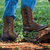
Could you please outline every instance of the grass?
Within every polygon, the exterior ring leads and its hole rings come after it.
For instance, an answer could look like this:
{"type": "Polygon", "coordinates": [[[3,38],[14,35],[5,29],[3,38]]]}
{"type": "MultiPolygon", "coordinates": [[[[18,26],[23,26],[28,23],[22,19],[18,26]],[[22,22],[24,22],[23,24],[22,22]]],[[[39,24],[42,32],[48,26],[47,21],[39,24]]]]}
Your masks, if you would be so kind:
{"type": "MultiPolygon", "coordinates": [[[[37,0],[36,3],[36,4],[33,11],[33,17],[34,19],[33,20],[37,23],[44,25],[50,25],[50,2],[49,4],[48,0],[37,0]]],[[[23,24],[22,19],[20,6],[21,4],[21,0],[19,0],[18,3],[17,9],[15,15],[16,13],[16,18],[14,22],[14,29],[16,34],[22,38],[23,38],[23,31],[22,33],[23,29],[23,25],[21,24],[23,24]]],[[[2,34],[3,22],[2,18],[4,11],[4,0],[0,0],[0,34],[2,34]]],[[[32,39],[34,36],[35,35],[37,34],[34,32],[32,32],[28,34],[28,37],[32,37],[29,35],[33,34],[33,35],[32,39]]],[[[25,35],[25,34],[24,33],[24,35],[25,35]]]]}

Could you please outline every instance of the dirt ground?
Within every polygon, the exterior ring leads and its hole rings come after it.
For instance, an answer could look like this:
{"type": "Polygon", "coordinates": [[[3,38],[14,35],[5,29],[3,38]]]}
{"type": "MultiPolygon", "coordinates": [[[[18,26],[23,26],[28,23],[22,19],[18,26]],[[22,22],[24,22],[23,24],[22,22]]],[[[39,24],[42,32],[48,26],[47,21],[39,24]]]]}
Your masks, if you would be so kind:
{"type": "Polygon", "coordinates": [[[5,42],[0,42],[0,50],[50,50],[49,47],[50,47],[50,43],[41,43],[37,44],[25,42],[13,43],[9,42],[11,43],[5,42]],[[47,48],[47,46],[48,46],[48,47],[47,48]]]}
{"type": "MultiPolygon", "coordinates": [[[[10,42],[9,40],[8,42],[3,42],[3,41],[0,41],[0,50],[50,50],[50,41],[48,43],[37,43],[35,42],[33,43],[33,39],[30,39],[29,41],[23,42],[23,41],[22,42],[19,42],[17,43],[17,42],[10,42]]],[[[39,41],[44,39],[47,39],[47,38],[50,39],[50,28],[46,28],[45,30],[42,30],[43,31],[37,32],[37,34],[38,35],[36,39],[38,38],[39,39],[40,36],[40,40],[39,41]],[[43,35],[42,37],[41,35],[43,35]],[[46,36],[47,34],[48,36],[46,36]],[[44,35],[45,35],[45,36],[44,35]],[[46,36],[46,37],[45,36],[46,36]],[[44,37],[45,37],[45,38],[44,37]],[[41,39],[42,38],[42,39],[41,39]]],[[[37,41],[35,40],[35,41],[37,41]]]]}

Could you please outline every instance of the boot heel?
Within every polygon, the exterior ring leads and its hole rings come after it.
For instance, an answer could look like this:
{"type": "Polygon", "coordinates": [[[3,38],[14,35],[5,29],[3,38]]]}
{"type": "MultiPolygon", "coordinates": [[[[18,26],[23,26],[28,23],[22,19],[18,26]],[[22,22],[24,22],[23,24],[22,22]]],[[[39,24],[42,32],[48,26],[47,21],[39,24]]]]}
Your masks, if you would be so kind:
{"type": "Polygon", "coordinates": [[[28,33],[33,32],[28,30],[23,30],[23,33],[28,33]]]}
{"type": "Polygon", "coordinates": [[[0,37],[1,41],[8,41],[8,39],[5,39],[1,37],[1,39],[0,37]]]}

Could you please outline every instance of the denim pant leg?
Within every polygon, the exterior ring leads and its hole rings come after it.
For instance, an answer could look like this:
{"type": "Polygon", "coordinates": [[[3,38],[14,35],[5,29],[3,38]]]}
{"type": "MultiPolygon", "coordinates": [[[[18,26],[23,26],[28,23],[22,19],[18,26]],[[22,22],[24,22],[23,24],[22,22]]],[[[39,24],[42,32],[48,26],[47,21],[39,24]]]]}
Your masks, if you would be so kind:
{"type": "Polygon", "coordinates": [[[32,11],[36,2],[36,0],[21,0],[21,9],[25,6],[31,8],[32,11]]]}
{"type": "Polygon", "coordinates": [[[5,8],[3,16],[3,18],[6,16],[11,16],[14,20],[16,18],[15,13],[17,6],[18,0],[5,0],[5,8]]]}

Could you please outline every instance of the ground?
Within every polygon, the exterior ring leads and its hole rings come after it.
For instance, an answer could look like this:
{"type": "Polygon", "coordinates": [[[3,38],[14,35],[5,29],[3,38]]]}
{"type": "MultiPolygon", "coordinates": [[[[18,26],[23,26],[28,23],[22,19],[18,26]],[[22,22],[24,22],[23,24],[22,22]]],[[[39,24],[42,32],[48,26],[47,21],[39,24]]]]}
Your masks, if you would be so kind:
{"type": "MultiPolygon", "coordinates": [[[[33,11],[33,20],[37,23],[44,25],[50,25],[50,2],[49,4],[48,0],[37,0],[36,3],[36,4],[33,11]]],[[[19,40],[23,39],[24,36],[22,35],[26,35],[21,31],[23,31],[23,27],[22,22],[23,24],[22,19],[20,6],[21,2],[20,1],[22,0],[19,0],[18,3],[17,9],[15,15],[16,13],[16,18],[14,22],[14,29],[16,34],[20,37],[19,40]]],[[[2,33],[3,23],[3,22],[2,18],[4,10],[4,1],[6,0],[0,0],[0,37],[2,33]]],[[[28,34],[28,40],[29,38],[29,37],[33,38],[36,37],[36,32],[32,32],[28,34]],[[34,36],[30,36],[31,35],[32,35],[34,36]]],[[[0,44],[3,44],[4,46],[3,42],[0,42],[0,44]]],[[[23,43],[20,44],[22,44],[23,46],[23,43]]],[[[6,46],[6,43],[5,44],[6,46]]],[[[9,43],[8,42],[8,44],[9,44],[9,43]]],[[[32,43],[31,44],[32,46],[32,43]]],[[[12,43],[12,45],[13,45],[13,44],[12,43]]],[[[18,45],[18,44],[17,43],[17,45],[18,45]]],[[[20,45],[20,46],[21,46],[22,45],[20,45]]],[[[26,44],[25,42],[24,45],[25,43],[26,44]]]]}
{"type": "Polygon", "coordinates": [[[2,42],[0,42],[0,49],[1,49],[5,50],[3,49],[7,50],[9,49],[9,50],[13,49],[11,50],[16,50],[14,49],[19,50],[50,50],[50,43],[42,43],[36,44],[25,42],[14,43],[10,42],[12,43],[2,42]]]}
{"type": "MultiPolygon", "coordinates": [[[[50,2],[49,4],[48,0],[37,0],[33,11],[33,20],[37,23],[41,24],[42,25],[50,25],[50,2]]],[[[15,33],[19,36],[23,37],[23,31],[22,33],[23,29],[23,24],[22,20],[21,11],[20,6],[21,8],[20,4],[21,6],[21,0],[18,1],[17,9],[15,15],[16,13],[16,18],[14,22],[14,27],[15,33]]],[[[2,34],[3,22],[2,18],[4,10],[4,1],[6,0],[0,0],[0,34],[2,34]]],[[[32,32],[27,35],[31,37],[30,34],[33,34],[33,38],[36,34],[36,32],[32,32]]],[[[24,33],[24,35],[25,35],[25,34],[24,33]]]]}

